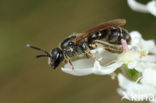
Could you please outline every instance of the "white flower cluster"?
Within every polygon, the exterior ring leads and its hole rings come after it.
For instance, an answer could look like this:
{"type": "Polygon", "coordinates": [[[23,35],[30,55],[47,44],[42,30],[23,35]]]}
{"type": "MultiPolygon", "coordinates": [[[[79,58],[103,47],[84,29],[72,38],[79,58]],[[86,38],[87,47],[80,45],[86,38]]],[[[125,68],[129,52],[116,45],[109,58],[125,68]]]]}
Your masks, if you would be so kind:
{"type": "Polygon", "coordinates": [[[139,34],[138,32],[132,32],[131,34],[137,35],[137,37],[135,37],[139,40],[134,39],[138,42],[136,42],[137,46],[140,50],[137,51],[140,51],[140,54],[136,54],[139,53],[139,52],[134,53],[134,55],[132,51],[131,57],[133,58],[132,62],[128,63],[127,66],[128,69],[134,69],[135,67],[136,72],[134,73],[133,71],[133,75],[136,76],[137,74],[137,78],[136,79],[132,81],[133,78],[128,79],[122,74],[118,74],[118,78],[119,84],[121,88],[118,89],[118,93],[123,96],[124,99],[126,99],[134,101],[144,101],[142,100],[150,101],[154,101],[151,103],[155,103],[156,101],[156,47],[154,41],[151,40],[147,41],[143,40],[139,34]]]}
{"type": "Polygon", "coordinates": [[[118,93],[122,95],[125,98],[131,100],[131,99],[141,101],[139,100],[144,100],[147,98],[149,99],[152,95],[155,100],[156,94],[156,46],[153,40],[144,40],[141,35],[138,31],[132,31],[130,34],[132,41],[131,45],[129,45],[130,51],[121,54],[111,53],[107,51],[104,50],[104,48],[98,48],[95,50],[90,51],[97,56],[96,57],[103,63],[101,64],[95,60],[90,58],[84,58],[73,61],[73,63],[75,68],[76,69],[72,70],[70,65],[66,64],[62,69],[62,71],[63,71],[70,74],[78,76],[82,76],[91,74],[104,75],[112,74],[116,70],[119,68],[125,70],[125,74],[127,74],[126,78],[123,74],[118,74],[118,78],[119,84],[121,88],[118,89],[118,93]]]}
{"type": "Polygon", "coordinates": [[[132,10],[145,13],[150,13],[155,16],[156,16],[156,0],[151,1],[145,5],[140,3],[135,0],[128,0],[128,4],[132,10]]]}

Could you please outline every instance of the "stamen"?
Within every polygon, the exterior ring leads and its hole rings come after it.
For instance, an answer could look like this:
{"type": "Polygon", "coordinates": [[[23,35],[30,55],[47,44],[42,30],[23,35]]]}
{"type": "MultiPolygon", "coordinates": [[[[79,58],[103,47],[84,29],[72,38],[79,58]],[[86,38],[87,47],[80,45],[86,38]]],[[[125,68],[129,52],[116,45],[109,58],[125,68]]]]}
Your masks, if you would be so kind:
{"type": "Polygon", "coordinates": [[[128,52],[130,51],[128,47],[128,45],[126,41],[127,40],[121,39],[121,43],[123,48],[123,52],[127,53],[128,52]]]}
{"type": "Polygon", "coordinates": [[[149,53],[146,51],[141,51],[140,53],[140,57],[145,56],[149,53]]]}

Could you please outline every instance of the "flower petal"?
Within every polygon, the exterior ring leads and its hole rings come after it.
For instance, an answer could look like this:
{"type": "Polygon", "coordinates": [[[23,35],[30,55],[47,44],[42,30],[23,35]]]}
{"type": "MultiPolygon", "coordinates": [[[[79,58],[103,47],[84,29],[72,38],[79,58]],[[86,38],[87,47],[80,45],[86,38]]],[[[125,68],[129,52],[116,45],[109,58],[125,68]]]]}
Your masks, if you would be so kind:
{"type": "Polygon", "coordinates": [[[152,1],[147,4],[147,8],[149,12],[155,16],[156,16],[156,1],[154,0],[152,1]]]}
{"type": "Polygon", "coordinates": [[[152,85],[156,87],[156,70],[152,69],[145,69],[143,72],[143,79],[140,81],[144,84],[147,84],[152,86],[152,85]]]}
{"type": "Polygon", "coordinates": [[[80,76],[92,74],[103,75],[110,74],[120,67],[121,65],[122,67],[122,62],[118,62],[117,59],[118,54],[114,53],[110,53],[110,52],[104,50],[104,48],[98,48],[96,49],[91,51],[95,56],[96,54],[96,57],[100,60],[101,64],[99,62],[92,59],[80,59],[73,61],[72,62],[74,66],[74,68],[76,69],[72,70],[70,65],[68,64],[66,64],[62,69],[61,67],[62,71],[63,71],[70,74],[80,76]]]}
{"type": "Polygon", "coordinates": [[[152,40],[144,40],[141,35],[138,31],[134,31],[130,32],[130,35],[132,39],[132,45],[131,43],[130,48],[133,48],[134,47],[139,50],[144,50],[145,51],[152,52],[152,54],[155,50],[156,52],[156,46],[154,41],[152,40]]]}
{"type": "Polygon", "coordinates": [[[152,97],[156,96],[156,88],[153,87],[149,85],[145,85],[139,84],[135,82],[133,82],[124,77],[122,74],[118,74],[118,78],[119,84],[122,89],[120,89],[119,88],[118,93],[123,96],[126,94],[126,96],[130,99],[135,98],[137,100],[142,100],[147,98],[151,98],[149,97],[154,96],[152,97]]]}
{"type": "Polygon", "coordinates": [[[92,74],[101,75],[105,75],[113,73],[115,70],[122,66],[122,62],[116,62],[111,64],[107,66],[100,65],[98,61],[94,61],[96,62],[94,64],[93,61],[86,59],[83,59],[75,61],[74,60],[73,64],[75,68],[74,69],[73,71],[72,68],[68,65],[70,64],[67,64],[63,67],[65,68],[61,68],[62,70],[63,71],[70,74],[78,76],[82,76],[92,74]]]}
{"type": "Polygon", "coordinates": [[[63,71],[70,74],[80,76],[87,75],[93,73],[94,69],[93,66],[94,68],[94,60],[92,59],[80,59],[72,62],[74,66],[74,70],[72,70],[71,66],[68,64],[65,65],[64,68],[61,68],[62,70],[63,71]]]}
{"type": "Polygon", "coordinates": [[[128,0],[128,4],[131,9],[138,12],[146,13],[150,13],[155,16],[156,16],[156,1],[154,0],[150,2],[146,5],[140,3],[135,0],[128,0]]]}
{"type": "Polygon", "coordinates": [[[150,52],[155,46],[155,44],[153,40],[145,40],[147,41],[143,40],[141,41],[141,45],[140,45],[143,50],[148,51],[150,52]]]}
{"type": "Polygon", "coordinates": [[[117,69],[122,66],[123,63],[121,62],[116,62],[107,66],[103,66],[101,65],[96,61],[94,65],[94,68],[96,68],[94,72],[94,74],[102,75],[111,74],[112,73],[117,69]]]}
{"type": "Polygon", "coordinates": [[[131,42],[130,48],[131,46],[134,47],[138,47],[140,42],[142,38],[141,34],[137,31],[134,31],[130,32],[130,35],[132,39],[132,44],[131,42]]]}
{"type": "Polygon", "coordinates": [[[135,0],[128,0],[128,4],[132,10],[145,13],[148,13],[148,9],[145,7],[147,6],[140,3],[135,0]]]}

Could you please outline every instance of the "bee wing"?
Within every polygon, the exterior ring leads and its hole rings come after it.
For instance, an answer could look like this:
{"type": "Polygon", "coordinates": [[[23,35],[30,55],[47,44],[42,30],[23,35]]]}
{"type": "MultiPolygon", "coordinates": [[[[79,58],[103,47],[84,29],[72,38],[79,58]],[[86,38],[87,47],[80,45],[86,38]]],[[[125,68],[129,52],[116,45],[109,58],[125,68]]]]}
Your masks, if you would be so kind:
{"type": "Polygon", "coordinates": [[[90,29],[86,31],[79,34],[78,34],[77,38],[74,39],[73,42],[78,43],[82,40],[93,34],[95,32],[97,32],[101,30],[107,29],[113,27],[117,27],[122,26],[126,24],[126,20],[124,19],[116,19],[114,20],[105,22],[90,29]]]}

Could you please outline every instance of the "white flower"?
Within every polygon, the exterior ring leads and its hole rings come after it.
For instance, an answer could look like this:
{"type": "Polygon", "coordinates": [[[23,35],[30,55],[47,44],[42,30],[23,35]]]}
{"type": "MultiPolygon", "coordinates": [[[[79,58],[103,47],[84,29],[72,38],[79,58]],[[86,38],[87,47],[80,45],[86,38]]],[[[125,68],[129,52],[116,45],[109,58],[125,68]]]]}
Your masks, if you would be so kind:
{"type": "Polygon", "coordinates": [[[156,100],[154,100],[149,103],[156,103],[156,100]]]}
{"type": "Polygon", "coordinates": [[[128,4],[132,10],[145,13],[150,13],[155,16],[156,16],[156,1],[155,0],[151,1],[145,5],[140,3],[135,0],[128,0],[128,4]]]}
{"type": "MultiPolygon", "coordinates": [[[[134,69],[134,67],[137,71],[141,72],[145,69],[151,67],[153,67],[155,65],[156,59],[156,55],[147,55],[145,51],[145,55],[141,56],[142,54],[142,52],[132,51],[129,52],[125,54],[121,54],[118,58],[118,61],[124,62],[122,63],[127,65],[129,69],[134,69]]],[[[144,51],[143,52],[144,54],[144,51]]]]}
{"type": "MultiPolygon", "coordinates": [[[[154,66],[153,69],[148,69],[148,68],[143,71],[142,76],[144,78],[141,79],[141,83],[151,86],[155,87],[156,89],[156,69],[154,66]]],[[[156,92],[156,91],[155,90],[155,92],[156,92]]]]}
{"type": "Polygon", "coordinates": [[[156,48],[155,44],[153,40],[144,40],[141,35],[138,31],[133,31],[130,33],[132,40],[132,44],[130,46],[131,48],[134,47],[132,48],[137,47],[135,48],[139,50],[139,51],[143,50],[146,51],[153,53],[152,51],[154,50],[152,49],[156,49],[156,48]]]}
{"type": "Polygon", "coordinates": [[[141,72],[144,69],[142,68],[152,67],[156,61],[156,55],[154,55],[154,53],[156,53],[154,50],[155,48],[156,50],[156,48],[155,44],[153,40],[146,40],[142,39],[142,37],[140,33],[136,31],[132,31],[130,34],[132,38],[132,44],[128,47],[131,48],[131,51],[127,53],[120,54],[118,57],[118,61],[120,61],[127,65],[129,69],[131,69],[135,68],[136,70],[141,72]],[[153,55],[148,55],[148,53],[152,53],[153,55]]]}
{"type": "Polygon", "coordinates": [[[147,8],[150,13],[155,16],[156,16],[156,1],[154,0],[152,1],[147,4],[147,8]]]}
{"type": "Polygon", "coordinates": [[[152,56],[146,54],[151,53],[152,53],[152,50],[156,47],[154,43],[154,41],[150,40],[146,41],[144,40],[139,32],[135,31],[134,31],[130,33],[130,34],[132,38],[132,44],[128,47],[131,48],[131,52],[130,50],[129,52],[120,54],[112,53],[106,51],[102,48],[98,48],[94,50],[92,50],[92,53],[96,55],[96,56],[102,63],[103,64],[98,64],[100,63],[96,61],[90,58],[91,59],[79,59],[72,62],[75,68],[76,69],[72,70],[70,65],[68,64],[67,64],[62,68],[62,72],[63,71],[70,74],[80,76],[92,74],[103,75],[109,74],[113,73],[116,69],[121,68],[123,64],[127,64],[130,69],[135,68],[139,71],[143,71],[142,67],[152,66],[153,63],[156,62],[155,57],[156,59],[156,56],[152,56]]]}
{"type": "Polygon", "coordinates": [[[131,101],[142,101],[146,100],[147,101],[151,101],[154,103],[156,103],[153,101],[156,101],[156,54],[155,49],[156,51],[156,46],[153,40],[147,40],[147,41],[143,39],[142,38],[139,32],[135,31],[134,31],[130,33],[130,34],[132,38],[132,45],[128,46],[131,48],[131,51],[126,54],[122,54],[119,56],[119,60],[123,62],[128,67],[123,67],[123,69],[128,69],[127,73],[125,73],[129,79],[128,79],[121,74],[118,74],[118,78],[119,84],[121,88],[118,89],[118,93],[123,96],[122,99],[127,99],[131,101]],[[135,70],[136,75],[135,73],[134,75],[134,71],[131,75],[129,70],[135,70]],[[130,76],[138,76],[136,77],[138,78],[133,78],[130,76]],[[128,74],[130,74],[129,76],[128,74]],[[133,39],[134,38],[136,39],[133,39]],[[135,80],[136,79],[138,80],[135,80]]]}
{"type": "Polygon", "coordinates": [[[102,48],[98,48],[98,49],[92,51],[93,55],[94,53],[99,60],[100,58],[102,63],[101,66],[99,62],[94,60],[90,58],[91,59],[85,58],[87,59],[79,59],[75,61],[72,62],[74,66],[74,68],[76,69],[72,70],[70,65],[68,64],[65,65],[64,68],[62,68],[63,71],[70,74],[80,76],[91,74],[95,74],[100,75],[110,74],[112,73],[123,64],[121,63],[116,62],[113,60],[116,60],[118,54],[112,53],[106,51],[102,48]]]}
{"type": "Polygon", "coordinates": [[[118,89],[118,93],[122,96],[123,96],[123,99],[127,99],[131,101],[152,101],[156,100],[156,67],[155,69],[153,68],[149,68],[151,69],[146,69],[142,72],[142,76],[140,82],[140,83],[133,81],[129,80],[121,74],[118,74],[118,78],[119,84],[121,88],[118,89]]]}

